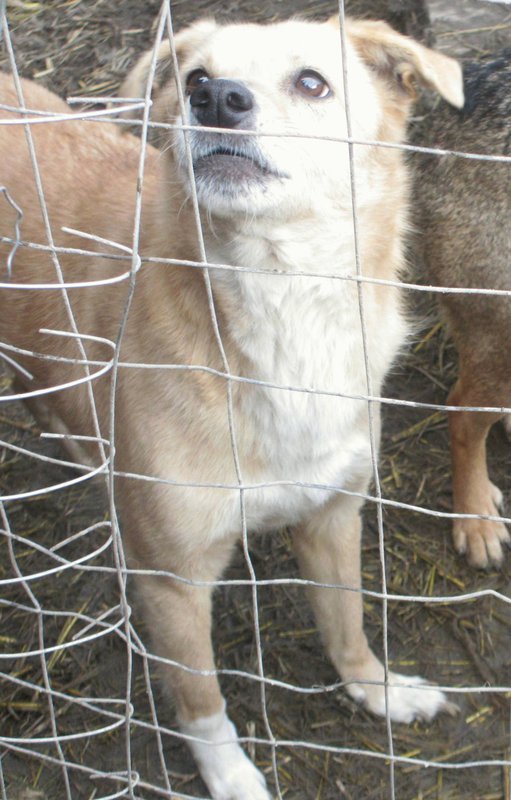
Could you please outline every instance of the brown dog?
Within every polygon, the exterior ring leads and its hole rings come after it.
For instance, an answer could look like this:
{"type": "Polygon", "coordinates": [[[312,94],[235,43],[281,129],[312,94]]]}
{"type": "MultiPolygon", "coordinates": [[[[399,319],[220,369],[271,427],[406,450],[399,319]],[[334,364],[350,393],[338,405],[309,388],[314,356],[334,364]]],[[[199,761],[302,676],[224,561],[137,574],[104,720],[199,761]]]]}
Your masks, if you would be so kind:
{"type": "MultiPolygon", "coordinates": [[[[511,217],[510,164],[449,156],[413,155],[416,171],[416,226],[419,232],[416,251],[424,278],[428,283],[457,288],[511,290],[510,268],[511,238],[508,221],[511,217]]],[[[464,407],[494,407],[495,411],[451,411],[449,417],[453,478],[453,510],[459,514],[497,516],[502,497],[501,492],[489,479],[486,461],[486,439],[491,426],[505,415],[498,409],[511,407],[511,366],[507,356],[511,334],[511,297],[486,294],[446,294],[439,295],[459,356],[459,377],[448,399],[449,405],[464,407]]],[[[469,63],[464,66],[465,107],[459,112],[442,103],[427,115],[425,122],[414,134],[414,143],[448,150],[494,156],[511,156],[511,102],[508,89],[511,78],[511,50],[481,63],[469,63]]],[[[470,563],[477,567],[502,564],[505,546],[511,539],[502,521],[466,517],[454,520],[453,534],[456,550],[467,555],[470,563]]]]}
{"type": "MultiPolygon", "coordinates": [[[[258,800],[269,797],[263,777],[243,753],[217,684],[210,636],[211,588],[222,572],[241,533],[293,524],[295,548],[329,655],[351,695],[376,712],[405,722],[450,707],[442,693],[417,678],[386,673],[364,637],[360,585],[360,504],[367,491],[378,434],[378,408],[363,398],[377,395],[405,332],[397,286],[371,283],[371,278],[396,282],[402,262],[402,237],[407,221],[407,176],[400,150],[360,144],[349,159],[346,95],[354,140],[399,143],[403,138],[415,82],[425,83],[457,106],[463,103],[459,65],[376,23],[346,24],[348,85],[344,87],[338,24],[293,21],[266,26],[216,24],[208,19],[179,34],[176,43],[189,134],[173,131],[165,155],[148,148],[143,185],[140,242],[133,233],[140,142],[109,125],[53,121],[31,126],[43,194],[36,192],[33,165],[21,124],[0,126],[0,181],[22,212],[21,245],[13,252],[17,211],[5,196],[1,201],[4,260],[11,255],[1,295],[0,336],[20,368],[16,375],[43,425],[71,435],[106,440],[106,455],[115,460],[115,488],[130,565],[146,573],[137,578],[154,642],[176,699],[179,720],[213,799],[258,800]],[[125,270],[125,262],[114,259],[127,251],[136,266],[138,254],[174,263],[147,262],[133,274],[134,294],[128,306],[129,281],[111,282],[125,270]],[[368,282],[357,289],[352,187],[356,188],[359,265],[368,282]],[[197,236],[200,222],[208,261],[217,265],[206,274],[189,264],[203,259],[197,236]],[[108,367],[118,339],[121,362],[114,387],[108,367]],[[65,227],[102,237],[97,245],[64,231],[65,227]],[[68,252],[88,247],[92,255],[68,252]],[[193,216],[196,195],[201,219],[193,216]],[[69,332],[58,336],[42,329],[69,332]]],[[[27,107],[65,115],[66,104],[32,83],[23,83],[27,107]]],[[[172,80],[164,89],[159,107],[168,122],[183,122],[172,80]]],[[[105,458],[99,445],[71,437],[75,457],[94,464],[105,458]]],[[[2,103],[19,104],[10,77],[1,77],[2,103]]],[[[130,82],[145,81],[146,57],[130,82]]],[[[2,111],[3,120],[20,119],[16,113],[2,111]]]]}

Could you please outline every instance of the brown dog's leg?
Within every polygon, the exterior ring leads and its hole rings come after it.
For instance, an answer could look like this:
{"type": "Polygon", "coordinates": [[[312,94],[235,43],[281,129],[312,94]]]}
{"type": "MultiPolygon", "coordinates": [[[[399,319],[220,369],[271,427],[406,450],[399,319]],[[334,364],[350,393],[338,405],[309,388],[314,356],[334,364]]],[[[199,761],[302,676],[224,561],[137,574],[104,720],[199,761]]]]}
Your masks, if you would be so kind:
{"type": "Polygon", "coordinates": [[[310,597],[316,616],[319,630],[329,655],[341,678],[347,682],[347,690],[355,699],[363,702],[374,713],[384,716],[387,712],[386,698],[390,717],[398,721],[409,722],[415,718],[431,718],[439,711],[453,708],[442,693],[419,678],[390,673],[387,695],[385,691],[383,666],[370,649],[363,628],[363,608],[360,565],[361,525],[358,510],[358,501],[343,496],[339,496],[315,514],[308,524],[295,531],[294,544],[303,577],[320,584],[333,584],[334,588],[309,587],[310,597]]]}
{"type": "MultiPolygon", "coordinates": [[[[173,578],[138,576],[138,587],[146,608],[146,619],[149,625],[156,652],[167,661],[160,669],[175,698],[181,731],[189,738],[187,742],[194,756],[202,776],[214,800],[269,800],[264,778],[244,753],[237,740],[237,731],[225,712],[225,706],[216,675],[203,675],[193,671],[214,672],[215,666],[211,638],[211,604],[212,586],[191,585],[173,578]]],[[[186,563],[174,571],[186,579],[212,583],[217,580],[230,559],[233,545],[232,540],[201,547],[200,551],[190,553],[186,563]]]]}
{"type": "MultiPolygon", "coordinates": [[[[491,426],[505,415],[496,412],[452,411],[449,415],[449,425],[453,474],[453,509],[455,513],[497,516],[502,497],[500,490],[490,481],[487,470],[486,441],[491,426]]],[[[503,559],[503,544],[510,542],[510,536],[504,524],[497,520],[469,519],[454,519],[453,528],[454,546],[459,553],[466,553],[470,564],[483,569],[490,565],[500,565],[503,559]]],[[[500,386],[497,377],[491,383],[491,388],[485,392],[485,372],[465,365],[460,358],[460,376],[448,399],[448,404],[458,406],[509,406],[511,391],[509,386],[500,386]]]]}

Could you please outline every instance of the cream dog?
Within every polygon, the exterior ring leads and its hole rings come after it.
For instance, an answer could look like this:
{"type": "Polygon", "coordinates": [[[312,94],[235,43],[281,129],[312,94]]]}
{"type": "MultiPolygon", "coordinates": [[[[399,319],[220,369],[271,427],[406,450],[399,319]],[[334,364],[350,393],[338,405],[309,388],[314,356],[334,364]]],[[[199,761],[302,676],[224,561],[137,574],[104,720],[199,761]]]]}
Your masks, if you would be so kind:
{"type": "MultiPolygon", "coordinates": [[[[140,253],[147,257],[202,261],[192,201],[196,190],[207,258],[213,265],[206,283],[202,269],[180,264],[142,263],[123,334],[115,399],[115,426],[110,413],[111,372],[88,383],[84,358],[94,374],[111,356],[106,340],[117,341],[128,292],[126,282],[69,289],[67,302],[59,283],[106,281],[124,269],[109,244],[86,244],[112,258],[63,253],[58,248],[84,248],[84,242],[62,228],[75,228],[131,248],[140,141],[130,136],[120,137],[115,126],[71,121],[31,126],[44,196],[42,205],[35,189],[33,168],[21,125],[0,125],[0,181],[22,212],[22,240],[53,247],[53,252],[20,246],[15,253],[1,294],[0,337],[21,350],[15,357],[25,370],[16,374],[43,425],[76,436],[115,437],[116,494],[130,566],[151,572],[137,578],[155,648],[176,701],[178,717],[212,797],[218,800],[262,800],[269,797],[263,776],[242,751],[217,683],[210,636],[211,587],[228,563],[245,521],[252,534],[287,524],[294,526],[294,542],[303,577],[311,581],[310,594],[325,647],[349,693],[373,711],[400,721],[431,717],[450,706],[442,693],[419,678],[390,674],[386,693],[383,666],[369,648],[363,629],[360,566],[360,507],[371,476],[372,453],[367,395],[377,396],[405,333],[398,288],[370,280],[396,281],[402,262],[402,240],[407,221],[407,175],[399,149],[356,145],[351,167],[346,139],[401,143],[416,81],[428,85],[458,107],[463,103],[459,65],[401,36],[382,23],[346,23],[347,82],[344,86],[339,24],[293,21],[269,25],[218,25],[207,19],[178,34],[176,45],[185,104],[181,114],[172,78],[157,93],[155,105],[166,121],[191,125],[191,132],[171,131],[165,155],[148,148],[143,187],[140,253]],[[356,191],[359,266],[365,279],[359,303],[355,249],[352,188],[356,191]],[[71,331],[67,338],[40,331],[47,328],[71,331]],[[32,283],[53,284],[55,289],[18,288],[32,283]],[[85,383],[55,390],[77,379],[85,383]],[[71,332],[83,334],[81,348],[71,332]]],[[[23,87],[27,107],[67,113],[64,102],[28,81],[23,87]]],[[[17,211],[2,197],[3,257],[11,253],[17,211]]],[[[140,95],[150,61],[144,56],[127,86],[140,95]]],[[[98,446],[72,441],[75,456],[97,464],[98,446]]],[[[18,105],[11,78],[2,76],[2,103],[18,105]]],[[[378,439],[378,404],[371,404],[374,446],[378,439]]]]}

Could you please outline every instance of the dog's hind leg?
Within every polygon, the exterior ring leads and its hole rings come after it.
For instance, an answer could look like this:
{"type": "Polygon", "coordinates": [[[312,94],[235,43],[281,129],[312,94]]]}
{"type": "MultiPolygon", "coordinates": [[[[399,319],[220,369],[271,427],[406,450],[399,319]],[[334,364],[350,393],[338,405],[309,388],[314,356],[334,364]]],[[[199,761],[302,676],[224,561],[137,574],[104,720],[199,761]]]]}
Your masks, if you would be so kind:
{"type": "MultiPolygon", "coordinates": [[[[486,442],[490,427],[503,417],[502,412],[463,411],[449,411],[449,426],[453,475],[453,509],[455,513],[497,516],[502,497],[500,490],[490,481],[487,469],[486,442]]],[[[498,371],[491,370],[491,365],[472,362],[473,356],[460,352],[460,363],[459,378],[448,398],[448,405],[466,407],[507,407],[511,401],[511,382],[498,380],[498,371]]],[[[454,519],[453,528],[454,546],[459,553],[466,553],[470,564],[476,567],[485,568],[491,565],[499,566],[503,559],[503,545],[511,542],[509,533],[502,521],[468,518],[454,519]]]]}
{"type": "MultiPolygon", "coordinates": [[[[149,625],[156,654],[165,660],[159,667],[175,699],[180,727],[192,752],[213,800],[270,800],[264,778],[240,747],[235,726],[228,718],[216,674],[211,639],[211,605],[212,585],[219,577],[230,559],[233,545],[233,540],[217,542],[189,554],[186,563],[181,562],[174,570],[180,579],[152,576],[138,576],[138,588],[146,608],[146,619],[149,625]]],[[[162,552],[162,570],[165,556],[162,552]]]]}
{"type": "Polygon", "coordinates": [[[357,501],[339,496],[317,512],[307,524],[296,530],[294,537],[294,545],[303,577],[318,584],[309,586],[310,597],[315,613],[319,630],[331,660],[342,678],[350,695],[367,706],[374,713],[384,716],[387,712],[395,721],[410,722],[415,718],[431,719],[440,710],[455,710],[443,693],[420,678],[389,673],[387,691],[385,687],[385,675],[383,666],[370,649],[363,627],[363,601],[361,591],[361,527],[357,501]]]}

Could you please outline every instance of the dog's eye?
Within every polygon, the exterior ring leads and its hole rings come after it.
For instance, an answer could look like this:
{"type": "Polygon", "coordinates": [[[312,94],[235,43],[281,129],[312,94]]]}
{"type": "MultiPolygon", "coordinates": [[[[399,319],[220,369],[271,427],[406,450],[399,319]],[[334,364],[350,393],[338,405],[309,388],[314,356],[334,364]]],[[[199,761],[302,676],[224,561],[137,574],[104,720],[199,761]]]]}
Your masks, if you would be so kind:
{"type": "Polygon", "coordinates": [[[187,94],[191,94],[198,86],[205,83],[209,81],[209,77],[207,73],[204,69],[199,68],[190,72],[187,77],[185,86],[187,94]]]}
{"type": "Polygon", "coordinates": [[[320,74],[312,70],[303,70],[296,78],[294,84],[295,88],[304,96],[311,97],[318,99],[322,99],[327,97],[331,94],[331,90],[328,84],[320,74]]]}

